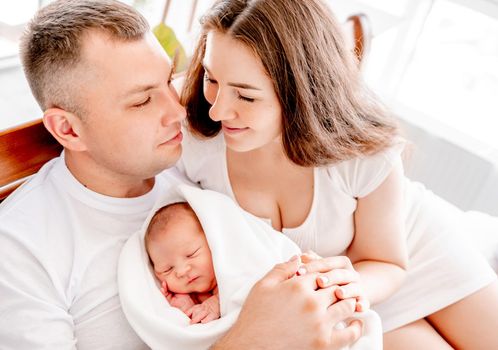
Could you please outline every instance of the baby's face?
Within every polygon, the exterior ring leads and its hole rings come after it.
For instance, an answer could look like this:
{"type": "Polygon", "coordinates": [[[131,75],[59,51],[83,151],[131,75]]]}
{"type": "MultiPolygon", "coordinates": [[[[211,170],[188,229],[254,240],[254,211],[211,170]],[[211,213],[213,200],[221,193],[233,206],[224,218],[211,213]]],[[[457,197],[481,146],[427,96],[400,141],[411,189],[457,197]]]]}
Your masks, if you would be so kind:
{"type": "Polygon", "coordinates": [[[149,242],[149,255],[154,265],[154,270],[155,274],[160,281],[166,281],[168,290],[178,293],[206,292],[211,291],[216,285],[216,281],[212,261],[211,253],[206,240],[205,235],[198,221],[193,217],[188,217],[184,215],[175,219],[167,225],[166,232],[162,232],[155,236],[156,238],[149,242]]]}

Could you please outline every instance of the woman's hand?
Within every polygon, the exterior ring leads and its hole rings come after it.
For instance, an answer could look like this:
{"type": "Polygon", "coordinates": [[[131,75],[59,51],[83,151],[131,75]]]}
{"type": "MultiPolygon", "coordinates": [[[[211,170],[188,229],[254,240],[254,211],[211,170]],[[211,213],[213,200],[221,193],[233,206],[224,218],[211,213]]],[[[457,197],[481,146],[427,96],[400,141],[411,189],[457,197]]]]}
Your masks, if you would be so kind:
{"type": "Polygon", "coordinates": [[[212,348],[217,350],[234,349],[308,349],[337,350],[354,343],[362,335],[362,320],[352,319],[355,303],[354,299],[339,300],[326,289],[322,289],[317,286],[315,274],[306,274],[301,277],[295,275],[301,263],[296,257],[285,263],[278,264],[254,285],[245,301],[237,321],[226,335],[221,338],[212,348]],[[336,325],[346,323],[346,329],[337,329],[336,325]]]}
{"type": "Polygon", "coordinates": [[[308,273],[318,273],[316,283],[319,288],[333,288],[335,297],[342,300],[351,298],[355,298],[356,302],[356,312],[366,311],[370,307],[370,303],[366,298],[361,283],[359,273],[355,271],[353,265],[347,256],[339,256],[323,258],[311,251],[301,254],[301,262],[303,263],[298,270],[298,275],[302,275],[308,273]]]}

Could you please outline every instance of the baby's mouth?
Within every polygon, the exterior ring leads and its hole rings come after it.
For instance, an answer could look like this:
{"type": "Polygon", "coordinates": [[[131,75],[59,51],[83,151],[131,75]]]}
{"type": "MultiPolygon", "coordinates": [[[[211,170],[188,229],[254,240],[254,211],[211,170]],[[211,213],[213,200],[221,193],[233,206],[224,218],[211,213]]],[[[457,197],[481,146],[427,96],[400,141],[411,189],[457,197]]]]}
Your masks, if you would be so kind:
{"type": "Polygon", "coordinates": [[[196,277],[191,278],[188,280],[188,284],[192,283],[193,282],[199,278],[198,276],[196,277]]]}

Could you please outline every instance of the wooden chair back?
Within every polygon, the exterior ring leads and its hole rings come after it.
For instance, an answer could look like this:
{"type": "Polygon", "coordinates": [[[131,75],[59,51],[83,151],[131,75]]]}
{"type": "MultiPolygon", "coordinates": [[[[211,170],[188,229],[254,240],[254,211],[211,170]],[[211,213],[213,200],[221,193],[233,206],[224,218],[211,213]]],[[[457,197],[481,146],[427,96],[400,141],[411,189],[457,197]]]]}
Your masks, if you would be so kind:
{"type": "Polygon", "coordinates": [[[351,37],[353,49],[360,63],[363,62],[367,53],[370,48],[371,41],[373,36],[369,19],[366,15],[361,13],[349,16],[344,24],[345,26],[346,34],[351,37]]]}
{"type": "Polygon", "coordinates": [[[0,202],[4,199],[27,179],[34,174],[48,161],[61,153],[62,147],[45,128],[41,119],[40,119],[1,131],[0,132],[0,202]]]}

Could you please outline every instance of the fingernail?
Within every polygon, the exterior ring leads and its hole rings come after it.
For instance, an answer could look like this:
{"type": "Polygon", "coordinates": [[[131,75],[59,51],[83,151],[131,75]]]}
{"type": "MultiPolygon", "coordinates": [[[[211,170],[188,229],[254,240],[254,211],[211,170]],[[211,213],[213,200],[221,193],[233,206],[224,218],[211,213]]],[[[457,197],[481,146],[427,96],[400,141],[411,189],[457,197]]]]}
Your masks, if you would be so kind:
{"type": "Polygon", "coordinates": [[[365,311],[369,309],[369,302],[366,300],[359,300],[361,301],[357,301],[357,305],[359,306],[360,311],[365,311]]]}
{"type": "Polygon", "coordinates": [[[363,328],[364,323],[362,319],[356,319],[353,321],[359,323],[360,327],[363,328]]]}
{"type": "Polygon", "coordinates": [[[324,276],[319,276],[318,278],[321,282],[322,285],[325,286],[327,285],[329,281],[328,277],[324,276]]]}
{"type": "Polygon", "coordinates": [[[302,275],[306,274],[307,271],[306,270],[304,267],[299,267],[297,271],[297,272],[298,275],[302,275]]]}

